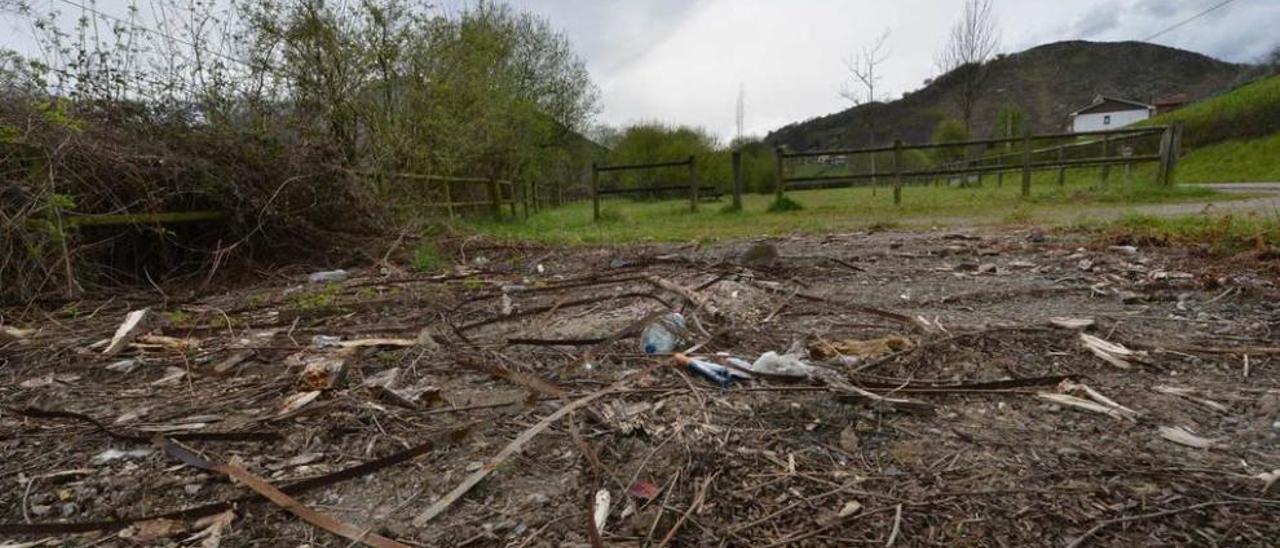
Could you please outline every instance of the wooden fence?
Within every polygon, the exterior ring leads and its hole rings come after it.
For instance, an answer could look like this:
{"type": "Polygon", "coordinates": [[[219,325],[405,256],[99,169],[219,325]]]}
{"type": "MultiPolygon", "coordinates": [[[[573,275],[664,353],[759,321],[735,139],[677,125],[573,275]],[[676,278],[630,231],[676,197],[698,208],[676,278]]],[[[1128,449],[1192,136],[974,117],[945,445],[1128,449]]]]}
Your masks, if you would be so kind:
{"type": "MultiPolygon", "coordinates": [[[[691,212],[696,212],[699,195],[701,188],[698,183],[696,168],[696,156],[690,156],[683,160],[637,164],[603,166],[593,163],[590,189],[593,206],[593,221],[598,222],[600,218],[600,198],[604,195],[615,195],[619,194],[655,192],[687,189],[688,193],[691,212]],[[600,184],[600,174],[606,172],[637,171],[686,166],[688,173],[686,185],[672,185],[627,189],[601,189],[600,184]]],[[[715,186],[708,189],[715,190],[715,186]]]]}
{"type": "Polygon", "coordinates": [[[1005,172],[1022,172],[1021,195],[1029,197],[1032,171],[1054,169],[1059,172],[1058,183],[1064,183],[1067,168],[1102,167],[1106,176],[1110,166],[1158,161],[1157,182],[1163,185],[1172,184],[1181,137],[1182,125],[1168,126],[1150,126],[1112,130],[1034,135],[1027,133],[1021,137],[989,139],[915,145],[907,145],[897,140],[890,146],[856,149],[842,149],[790,152],[781,147],[775,149],[777,177],[776,197],[780,201],[789,187],[798,190],[803,186],[828,185],[853,182],[889,176],[893,181],[893,202],[900,205],[902,188],[906,178],[935,180],[939,177],[963,176],[995,174],[1002,180],[1005,172]],[[788,176],[785,162],[790,159],[842,156],[848,158],[892,152],[892,172],[844,173],[830,175],[788,176]],[[904,164],[904,154],[909,151],[937,150],[955,147],[963,151],[964,158],[925,168],[910,169],[904,164]],[[1155,152],[1138,154],[1133,143],[1141,138],[1159,135],[1160,139],[1155,152]],[[989,148],[1001,145],[1017,150],[1000,154],[987,154],[989,148]],[[1039,142],[1073,140],[1069,143],[1056,143],[1038,149],[1033,146],[1039,142]],[[1101,145],[1101,155],[1091,155],[1090,149],[1101,145]],[[975,155],[970,152],[980,148],[980,152],[975,155]],[[1080,138],[1095,138],[1081,142],[1080,138]]]}

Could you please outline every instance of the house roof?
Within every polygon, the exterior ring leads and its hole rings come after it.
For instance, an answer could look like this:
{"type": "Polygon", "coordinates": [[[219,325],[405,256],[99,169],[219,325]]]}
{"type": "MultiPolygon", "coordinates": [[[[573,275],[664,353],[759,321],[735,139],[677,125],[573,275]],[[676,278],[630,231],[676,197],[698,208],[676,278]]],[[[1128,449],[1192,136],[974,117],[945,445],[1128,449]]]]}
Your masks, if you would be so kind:
{"type": "Polygon", "coordinates": [[[1156,106],[1171,105],[1178,105],[1186,103],[1190,101],[1190,97],[1185,93],[1176,93],[1171,95],[1165,96],[1157,99],[1153,102],[1156,106]]]}
{"type": "Polygon", "coordinates": [[[1081,114],[1092,113],[1112,112],[1134,110],[1149,110],[1154,108],[1153,106],[1140,102],[1106,96],[1097,95],[1091,104],[1085,107],[1071,113],[1070,116],[1076,116],[1081,114]]]}

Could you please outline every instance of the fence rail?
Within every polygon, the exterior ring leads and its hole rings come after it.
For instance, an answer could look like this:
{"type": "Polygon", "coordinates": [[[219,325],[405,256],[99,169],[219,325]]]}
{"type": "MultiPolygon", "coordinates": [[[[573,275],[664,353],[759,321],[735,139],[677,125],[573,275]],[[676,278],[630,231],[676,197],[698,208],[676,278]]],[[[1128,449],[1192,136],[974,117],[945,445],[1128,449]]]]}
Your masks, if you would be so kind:
{"type": "Polygon", "coordinates": [[[901,191],[904,178],[995,174],[1022,171],[1022,196],[1029,196],[1032,170],[1059,169],[1059,184],[1064,184],[1066,168],[1075,168],[1124,165],[1158,161],[1157,183],[1171,185],[1181,140],[1182,126],[1177,124],[1171,126],[1153,126],[1072,133],[1058,133],[1034,135],[1028,133],[1016,138],[1002,138],[910,145],[895,140],[894,145],[856,149],[835,149],[792,152],[780,147],[774,149],[777,179],[776,198],[781,200],[789,186],[796,190],[828,186],[823,184],[889,177],[893,178],[893,202],[901,204],[901,191]],[[887,153],[893,153],[892,172],[844,173],[825,175],[792,176],[787,173],[786,160],[838,156],[852,157],[887,153]],[[944,149],[960,149],[967,156],[970,148],[1020,144],[1019,150],[998,154],[959,159],[930,169],[908,169],[903,160],[905,152],[944,149]],[[1112,155],[1114,143],[1156,135],[1161,135],[1157,154],[1133,154],[1130,147],[1126,154],[1112,155]],[[1102,143],[1102,155],[1082,158],[1066,158],[1067,150],[1096,146],[1102,143]],[[1082,142],[1056,144],[1039,149],[1031,148],[1037,142],[1099,136],[1103,138],[1082,142]],[[1034,158],[1045,153],[1056,153],[1056,158],[1040,160],[1034,158]],[[1009,158],[1019,159],[1018,164],[1004,162],[1009,158]]]}
{"type": "Polygon", "coordinates": [[[621,165],[599,165],[593,162],[590,188],[593,205],[593,222],[598,222],[600,218],[600,199],[602,195],[636,192],[655,192],[663,190],[671,190],[671,186],[645,187],[630,189],[614,189],[602,190],[600,186],[600,173],[626,171],[638,171],[672,167],[688,167],[687,186],[678,186],[673,189],[688,189],[690,212],[696,212],[700,188],[698,181],[696,167],[696,157],[692,155],[683,160],[621,165]]]}

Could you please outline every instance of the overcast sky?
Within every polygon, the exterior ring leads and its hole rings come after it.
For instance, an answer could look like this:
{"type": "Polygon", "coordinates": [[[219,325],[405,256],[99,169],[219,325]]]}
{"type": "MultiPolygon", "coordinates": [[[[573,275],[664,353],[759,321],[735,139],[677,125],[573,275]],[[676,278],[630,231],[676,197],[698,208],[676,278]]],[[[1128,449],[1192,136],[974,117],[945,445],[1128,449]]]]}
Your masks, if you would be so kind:
{"type": "MultiPolygon", "coordinates": [[[[887,46],[892,54],[882,70],[884,97],[897,97],[935,75],[933,56],[960,10],[963,0],[508,0],[514,6],[541,14],[568,35],[590,70],[602,93],[603,109],[597,121],[613,125],[650,120],[701,126],[726,139],[735,135],[735,105],[740,85],[745,91],[747,134],[761,134],[786,124],[841,110],[849,103],[838,95],[847,78],[842,59],[887,28],[891,31],[887,46]]],[[[994,0],[1002,36],[1001,51],[1013,52],[1044,43],[1069,39],[1105,41],[1140,40],[1199,13],[1223,0],[994,0]]],[[[1156,38],[1154,42],[1201,52],[1227,61],[1245,62],[1255,60],[1280,42],[1280,0],[1235,0],[1225,6],[1156,38]]],[[[0,35],[0,46],[23,50],[30,46],[25,23],[8,18],[0,35]]],[[[122,13],[126,0],[97,0],[102,11],[122,13]]],[[[444,0],[436,4],[452,10],[470,0],[444,0]]],[[[63,0],[32,0],[37,5],[63,0]]]]}

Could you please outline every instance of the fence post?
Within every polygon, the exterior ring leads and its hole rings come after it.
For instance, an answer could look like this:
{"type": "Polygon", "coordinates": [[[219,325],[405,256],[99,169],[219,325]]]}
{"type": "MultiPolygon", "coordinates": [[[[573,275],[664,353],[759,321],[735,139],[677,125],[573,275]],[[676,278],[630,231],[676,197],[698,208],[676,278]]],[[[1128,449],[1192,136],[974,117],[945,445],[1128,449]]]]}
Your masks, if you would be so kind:
{"type": "Polygon", "coordinates": [[[783,198],[785,185],[783,163],[783,148],[780,146],[775,147],[775,166],[776,180],[775,189],[777,202],[781,202],[783,198]]]}
{"type": "Polygon", "coordinates": [[[516,190],[516,184],[509,181],[505,186],[510,187],[510,198],[509,203],[512,217],[514,218],[518,217],[517,199],[516,190]]]}
{"type": "Polygon", "coordinates": [[[526,220],[529,218],[530,203],[529,202],[530,198],[529,194],[530,182],[527,178],[521,186],[521,192],[523,208],[523,215],[526,220]]]}
{"type": "MultiPolygon", "coordinates": [[[[1102,156],[1104,160],[1110,160],[1110,135],[1104,135],[1102,156]]],[[[1110,164],[1108,163],[1101,166],[1101,181],[1105,187],[1109,177],[1110,169],[1110,164]]]]}
{"type": "Polygon", "coordinates": [[[593,204],[593,222],[598,222],[600,218],[599,185],[599,173],[597,163],[592,162],[591,193],[593,204]]]}
{"type": "Polygon", "coordinates": [[[741,196],[743,183],[742,162],[741,149],[732,150],[731,161],[732,159],[732,191],[733,195],[732,208],[735,210],[742,210],[742,205],[741,196]]]}
{"type": "Polygon", "coordinates": [[[1004,171],[1002,170],[997,172],[997,187],[1002,187],[1003,181],[1004,171]]]}
{"type": "Polygon", "coordinates": [[[491,206],[491,211],[494,217],[500,219],[502,216],[501,205],[502,207],[502,195],[500,187],[496,178],[494,177],[489,177],[488,182],[488,191],[490,196],[491,206]]]}
{"type": "Polygon", "coordinates": [[[455,217],[453,201],[451,195],[451,182],[447,180],[443,180],[444,199],[448,215],[450,221],[453,221],[455,217]]]}
{"type": "Polygon", "coordinates": [[[903,157],[901,140],[895,140],[893,152],[894,185],[893,192],[893,202],[895,206],[901,204],[902,176],[901,177],[903,157]]]}
{"type": "Polygon", "coordinates": [[[1156,180],[1158,185],[1167,185],[1169,182],[1170,154],[1172,147],[1172,126],[1166,126],[1161,135],[1161,139],[1159,147],[1159,153],[1158,168],[1156,180]]]}
{"type": "Polygon", "coordinates": [[[1168,185],[1176,184],[1176,169],[1180,154],[1181,148],[1182,135],[1184,130],[1184,123],[1181,121],[1175,121],[1173,127],[1172,141],[1166,176],[1168,185]]]}
{"type": "Polygon", "coordinates": [[[1021,197],[1029,197],[1031,184],[1031,134],[1029,129],[1025,129],[1023,134],[1022,171],[1021,197]]]}
{"type": "Polygon", "coordinates": [[[692,155],[688,157],[688,173],[690,188],[690,213],[697,213],[698,191],[698,180],[696,170],[696,157],[692,155]]]}
{"type": "Polygon", "coordinates": [[[1058,172],[1058,180],[1057,182],[1059,186],[1065,186],[1065,178],[1066,166],[1061,164],[1064,160],[1065,151],[1065,147],[1060,145],[1058,148],[1058,160],[1060,164],[1058,172]]]}

